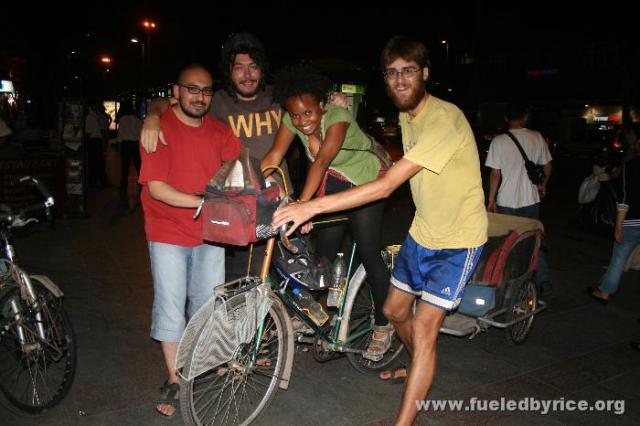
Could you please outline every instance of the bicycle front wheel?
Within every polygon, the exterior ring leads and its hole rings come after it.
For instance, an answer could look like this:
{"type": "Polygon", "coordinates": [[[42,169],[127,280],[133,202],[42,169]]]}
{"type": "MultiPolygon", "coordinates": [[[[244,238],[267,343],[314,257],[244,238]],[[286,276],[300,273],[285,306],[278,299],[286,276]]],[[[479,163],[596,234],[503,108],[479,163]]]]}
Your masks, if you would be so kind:
{"type": "MultiPolygon", "coordinates": [[[[267,313],[263,321],[264,327],[259,344],[257,344],[258,332],[248,344],[243,344],[236,348],[232,360],[203,373],[188,381],[182,381],[180,399],[183,419],[187,425],[246,425],[255,420],[271,402],[277,391],[286,361],[287,352],[286,313],[275,303],[267,313]]],[[[227,304],[227,318],[240,319],[246,308],[246,301],[242,298],[231,298],[227,304]]],[[[201,352],[207,349],[194,345],[183,371],[183,376],[188,377],[193,360],[205,356],[201,352]]]]}
{"type": "Polygon", "coordinates": [[[42,413],[59,403],[69,391],[75,375],[77,361],[75,333],[60,299],[39,283],[32,281],[37,303],[31,305],[21,297],[20,289],[14,284],[0,299],[0,389],[8,402],[23,413],[37,415],[42,413]]]}

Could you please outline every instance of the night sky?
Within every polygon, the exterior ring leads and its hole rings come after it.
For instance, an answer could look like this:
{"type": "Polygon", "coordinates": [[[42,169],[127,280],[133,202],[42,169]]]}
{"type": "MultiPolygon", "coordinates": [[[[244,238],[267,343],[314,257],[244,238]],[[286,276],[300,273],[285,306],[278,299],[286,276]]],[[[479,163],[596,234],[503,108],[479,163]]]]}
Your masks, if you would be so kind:
{"type": "Polygon", "coordinates": [[[147,73],[149,82],[159,84],[173,81],[178,69],[188,63],[201,62],[217,72],[219,46],[228,34],[235,31],[251,31],[263,40],[274,68],[290,62],[331,58],[331,62],[372,74],[377,71],[379,53],[387,40],[394,34],[403,33],[419,37],[429,47],[433,60],[433,72],[437,73],[444,54],[442,39],[449,40],[451,53],[472,49],[479,40],[516,52],[524,46],[536,45],[542,48],[563,39],[613,40],[638,35],[631,12],[605,4],[588,9],[545,0],[533,3],[498,1],[474,1],[420,2],[418,7],[411,2],[394,2],[394,8],[377,6],[359,7],[347,6],[348,2],[325,2],[309,3],[273,1],[264,6],[255,6],[245,2],[234,2],[238,7],[221,10],[211,7],[221,2],[206,2],[199,6],[184,2],[156,5],[147,1],[130,4],[119,2],[56,3],[4,9],[0,53],[27,59],[25,85],[54,92],[77,73],[82,74],[87,88],[118,93],[135,87],[139,80],[142,52],[128,41],[132,37],[147,38],[141,24],[145,17],[158,22],[158,30],[151,33],[151,63],[154,70],[147,73]],[[99,56],[106,53],[114,59],[106,82],[99,56]],[[555,10],[560,5],[571,10],[555,10]],[[75,57],[69,56],[72,50],[78,52],[75,57]]]}

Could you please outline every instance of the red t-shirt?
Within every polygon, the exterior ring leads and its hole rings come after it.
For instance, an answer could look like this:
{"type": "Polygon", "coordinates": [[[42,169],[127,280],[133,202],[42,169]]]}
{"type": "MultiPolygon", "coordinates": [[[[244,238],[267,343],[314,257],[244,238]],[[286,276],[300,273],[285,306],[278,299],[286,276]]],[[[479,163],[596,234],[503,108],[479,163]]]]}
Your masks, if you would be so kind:
{"type": "Polygon", "coordinates": [[[141,199],[144,212],[146,237],[148,241],[158,242],[191,247],[202,244],[202,219],[193,220],[195,209],[174,207],[151,197],[147,183],[151,181],[162,181],[182,192],[191,194],[204,191],[206,184],[221,166],[221,161],[236,159],[241,151],[241,144],[229,127],[207,115],[203,117],[202,125],[198,127],[191,127],[181,122],[170,107],[161,117],[160,124],[168,146],[158,142],[156,153],[147,154],[140,146],[142,161],[139,179],[139,183],[143,185],[141,199]]]}

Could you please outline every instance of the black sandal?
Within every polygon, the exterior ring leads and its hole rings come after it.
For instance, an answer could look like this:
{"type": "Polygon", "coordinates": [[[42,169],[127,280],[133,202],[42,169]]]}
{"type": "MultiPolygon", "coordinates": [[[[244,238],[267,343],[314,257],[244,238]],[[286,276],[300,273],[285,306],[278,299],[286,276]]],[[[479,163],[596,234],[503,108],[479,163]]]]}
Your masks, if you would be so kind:
{"type": "Polygon", "coordinates": [[[160,389],[161,394],[162,398],[153,401],[156,413],[164,418],[173,418],[178,411],[179,407],[179,401],[178,397],[180,390],[180,383],[168,383],[168,379],[160,389]],[[158,410],[158,405],[167,405],[172,406],[174,410],[173,414],[169,415],[163,413],[158,410]]]}

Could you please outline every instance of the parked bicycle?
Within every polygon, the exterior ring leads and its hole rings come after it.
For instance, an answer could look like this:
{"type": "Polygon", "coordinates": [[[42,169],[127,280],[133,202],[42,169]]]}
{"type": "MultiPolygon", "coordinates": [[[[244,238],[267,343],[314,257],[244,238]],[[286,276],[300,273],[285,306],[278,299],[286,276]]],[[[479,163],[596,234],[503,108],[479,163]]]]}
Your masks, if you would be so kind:
{"type": "Polygon", "coordinates": [[[16,409],[23,413],[35,415],[40,414],[56,405],[65,397],[72,385],[77,363],[75,335],[70,321],[62,305],[63,292],[48,277],[41,275],[31,275],[19,267],[11,240],[11,230],[39,221],[33,216],[44,211],[49,219],[54,200],[41,182],[34,178],[27,176],[19,179],[19,183],[32,185],[39,190],[44,202],[15,211],[6,205],[0,205],[0,239],[2,243],[0,262],[0,389],[10,409],[16,409]]]}
{"type": "Polygon", "coordinates": [[[217,287],[213,298],[195,314],[188,324],[179,347],[176,368],[182,378],[180,399],[183,418],[187,425],[206,425],[249,424],[257,418],[271,402],[278,389],[287,389],[294,361],[294,341],[311,343],[313,356],[319,362],[328,361],[339,353],[344,353],[353,367],[362,372],[374,372],[384,369],[401,353],[403,346],[396,335],[391,347],[380,361],[372,361],[361,357],[371,338],[374,322],[374,303],[363,265],[356,266],[356,247],[354,242],[347,260],[347,281],[334,310],[322,307],[330,318],[320,324],[299,303],[294,296],[295,292],[312,290],[321,295],[323,281],[327,283],[326,265],[320,264],[303,238],[295,238],[289,241],[281,229],[278,244],[273,237],[267,242],[260,277],[247,276],[217,287]],[[290,316],[300,319],[306,325],[300,330],[294,330],[290,316]],[[270,265],[274,267],[281,279],[269,273],[270,265]]]}

